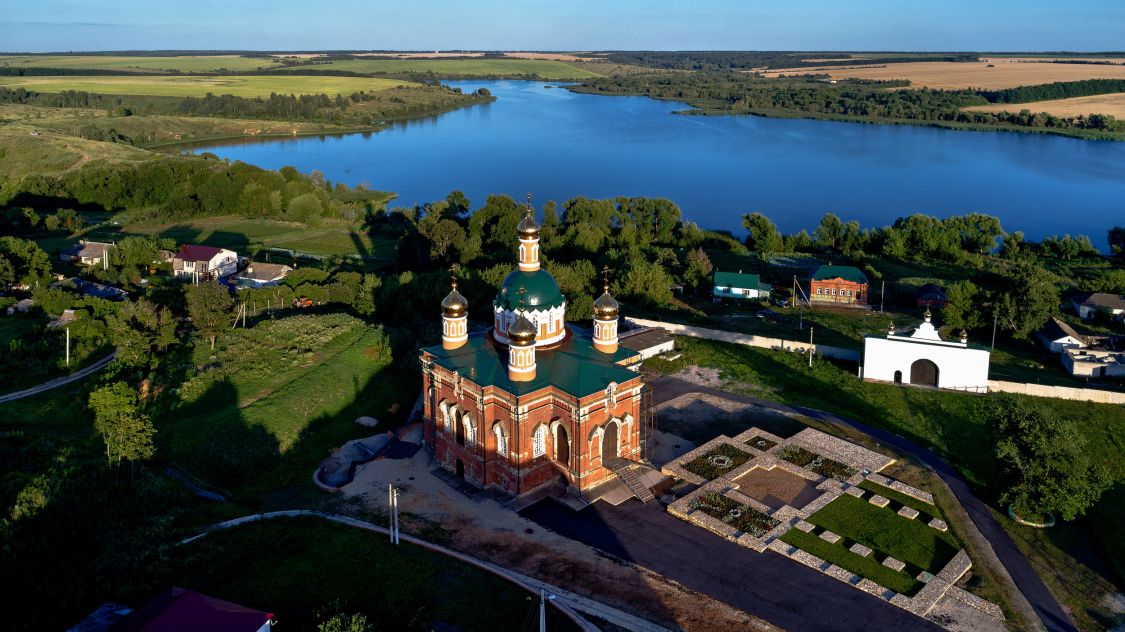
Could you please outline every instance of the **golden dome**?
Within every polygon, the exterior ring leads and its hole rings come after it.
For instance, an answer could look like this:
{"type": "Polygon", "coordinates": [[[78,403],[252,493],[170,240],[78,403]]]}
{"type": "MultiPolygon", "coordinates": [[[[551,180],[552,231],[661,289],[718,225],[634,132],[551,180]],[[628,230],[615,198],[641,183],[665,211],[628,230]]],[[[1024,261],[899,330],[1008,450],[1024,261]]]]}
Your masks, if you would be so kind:
{"type": "Polygon", "coordinates": [[[457,284],[455,279],[451,284],[452,290],[443,300],[441,304],[442,311],[444,316],[452,318],[462,317],[466,315],[468,306],[466,298],[457,291],[457,284]]]}
{"type": "Polygon", "coordinates": [[[514,323],[509,329],[507,337],[512,346],[523,347],[534,345],[537,331],[536,326],[521,312],[514,323]]]}
{"type": "Polygon", "coordinates": [[[595,318],[603,320],[615,319],[618,315],[619,311],[619,304],[610,294],[607,287],[601,296],[595,300],[593,308],[595,318]]]}
{"type": "Polygon", "coordinates": [[[520,238],[531,239],[538,238],[540,229],[540,226],[534,217],[532,208],[528,205],[526,214],[517,227],[520,238]]]}

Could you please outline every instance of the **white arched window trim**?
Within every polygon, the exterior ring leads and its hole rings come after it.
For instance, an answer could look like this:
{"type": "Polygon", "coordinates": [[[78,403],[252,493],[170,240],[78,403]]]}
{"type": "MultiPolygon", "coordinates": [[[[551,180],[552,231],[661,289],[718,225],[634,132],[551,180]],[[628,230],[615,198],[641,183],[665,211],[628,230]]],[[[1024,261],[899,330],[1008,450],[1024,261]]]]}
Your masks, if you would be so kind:
{"type": "Polygon", "coordinates": [[[508,458],[508,449],[507,438],[500,423],[495,423],[493,426],[493,430],[496,440],[496,451],[499,456],[506,459],[508,458]]]}
{"type": "Polygon", "coordinates": [[[548,429],[546,425],[540,425],[534,430],[532,437],[532,456],[537,457],[545,455],[547,446],[548,429]]]}
{"type": "Polygon", "coordinates": [[[448,402],[442,401],[438,406],[442,419],[442,428],[447,432],[451,432],[450,413],[450,408],[448,402]]]}
{"type": "Polygon", "coordinates": [[[477,442],[477,437],[476,428],[471,415],[465,413],[462,417],[462,423],[465,429],[465,438],[466,446],[474,446],[477,442]]]}

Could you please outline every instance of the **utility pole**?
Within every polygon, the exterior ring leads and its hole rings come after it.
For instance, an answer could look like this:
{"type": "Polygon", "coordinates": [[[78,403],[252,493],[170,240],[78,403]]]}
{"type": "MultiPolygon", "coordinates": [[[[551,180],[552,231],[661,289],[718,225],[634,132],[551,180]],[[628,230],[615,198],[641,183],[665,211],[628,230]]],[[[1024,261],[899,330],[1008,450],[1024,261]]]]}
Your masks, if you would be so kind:
{"type": "Polygon", "coordinates": [[[546,632],[546,602],[556,599],[556,595],[547,595],[544,588],[542,586],[540,592],[540,607],[539,628],[540,632],[546,632]]]}
{"type": "Polygon", "coordinates": [[[66,348],[65,352],[66,362],[66,366],[69,366],[69,352],[70,340],[69,327],[65,327],[66,337],[65,344],[66,348]]]}
{"type": "Polygon", "coordinates": [[[388,510],[389,532],[390,543],[398,545],[400,543],[399,530],[398,505],[398,490],[390,483],[388,483],[388,510]]]}
{"type": "Polygon", "coordinates": [[[995,343],[997,327],[997,313],[994,305],[994,319],[992,331],[991,350],[994,351],[995,349],[995,343]]]}
{"type": "Polygon", "coordinates": [[[883,313],[884,309],[885,282],[885,280],[882,281],[880,296],[880,313],[883,313]]]}
{"type": "Polygon", "coordinates": [[[810,337],[809,342],[808,361],[808,365],[810,369],[812,367],[813,349],[813,335],[814,327],[810,326],[810,337]]]}

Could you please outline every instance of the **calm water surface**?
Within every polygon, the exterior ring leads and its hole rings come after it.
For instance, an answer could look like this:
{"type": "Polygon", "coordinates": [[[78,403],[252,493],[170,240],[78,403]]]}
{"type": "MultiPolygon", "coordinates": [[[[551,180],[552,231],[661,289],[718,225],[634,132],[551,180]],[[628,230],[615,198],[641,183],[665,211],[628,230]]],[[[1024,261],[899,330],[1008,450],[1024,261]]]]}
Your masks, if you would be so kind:
{"type": "Polygon", "coordinates": [[[670,198],[681,206],[686,217],[707,228],[726,228],[742,235],[741,214],[753,211],[766,213],[786,232],[813,228],[827,210],[869,226],[881,226],[914,211],[944,216],[978,211],[999,216],[1007,230],[1022,230],[1032,239],[1055,233],[1089,234],[1103,250],[1108,227],[1125,223],[1125,142],[1087,141],[1037,134],[951,131],[922,127],[774,119],[746,116],[712,117],[672,115],[686,106],[640,97],[608,97],[576,94],[536,82],[510,81],[453,81],[467,92],[485,86],[499,98],[496,102],[396,126],[379,133],[255,142],[206,148],[218,155],[273,169],[290,164],[305,172],[318,168],[330,179],[399,193],[398,206],[442,199],[452,189],[462,189],[476,206],[490,193],[508,193],[519,199],[531,191],[537,203],[574,197],[654,196],[670,198]]]}

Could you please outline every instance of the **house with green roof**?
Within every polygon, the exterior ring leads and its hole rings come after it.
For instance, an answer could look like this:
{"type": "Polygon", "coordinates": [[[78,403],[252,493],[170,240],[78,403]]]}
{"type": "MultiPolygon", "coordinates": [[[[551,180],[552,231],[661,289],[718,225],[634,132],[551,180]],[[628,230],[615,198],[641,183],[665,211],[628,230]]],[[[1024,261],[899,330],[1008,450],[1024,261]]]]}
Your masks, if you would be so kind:
{"type": "Polygon", "coordinates": [[[769,285],[761,282],[758,274],[746,274],[741,271],[735,272],[728,272],[716,270],[713,276],[713,300],[717,302],[724,299],[751,300],[764,300],[768,298],[773,288],[769,285]]]}
{"type": "Polygon", "coordinates": [[[822,304],[847,305],[867,305],[869,288],[869,282],[866,275],[860,270],[853,266],[831,265],[821,265],[812,272],[810,278],[808,299],[811,305],[822,304]]]}

